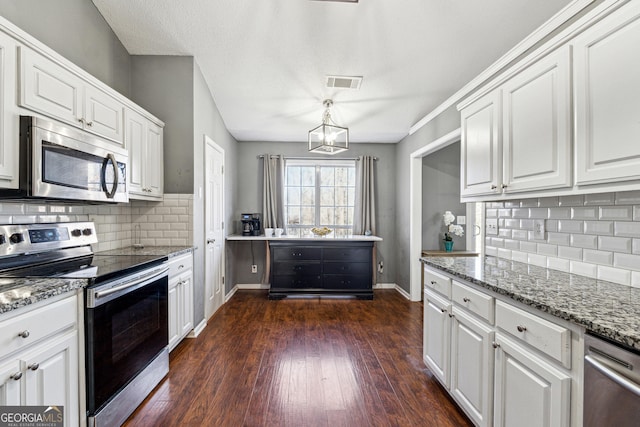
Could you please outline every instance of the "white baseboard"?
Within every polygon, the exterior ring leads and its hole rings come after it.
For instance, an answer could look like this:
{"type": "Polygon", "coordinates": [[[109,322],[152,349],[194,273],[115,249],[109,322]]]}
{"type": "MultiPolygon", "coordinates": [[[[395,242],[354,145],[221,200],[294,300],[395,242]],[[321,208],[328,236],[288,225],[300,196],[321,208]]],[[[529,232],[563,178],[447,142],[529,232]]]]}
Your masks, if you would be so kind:
{"type": "Polygon", "coordinates": [[[269,284],[262,284],[258,283],[256,284],[235,284],[237,285],[235,287],[239,290],[254,290],[269,289],[269,284]]]}
{"type": "Polygon", "coordinates": [[[229,293],[225,295],[225,303],[227,303],[233,296],[237,291],[238,290],[238,286],[237,285],[232,288],[232,289],[229,293]]]}
{"type": "Polygon", "coordinates": [[[376,289],[393,289],[400,293],[402,296],[411,301],[410,294],[406,292],[406,291],[396,284],[394,283],[378,283],[373,287],[374,291],[376,289]]]}
{"type": "Polygon", "coordinates": [[[203,319],[187,336],[187,338],[195,338],[203,331],[207,324],[206,320],[203,319]]]}
{"type": "Polygon", "coordinates": [[[408,300],[411,301],[411,295],[406,291],[404,289],[397,285],[395,285],[395,290],[408,300]]]}

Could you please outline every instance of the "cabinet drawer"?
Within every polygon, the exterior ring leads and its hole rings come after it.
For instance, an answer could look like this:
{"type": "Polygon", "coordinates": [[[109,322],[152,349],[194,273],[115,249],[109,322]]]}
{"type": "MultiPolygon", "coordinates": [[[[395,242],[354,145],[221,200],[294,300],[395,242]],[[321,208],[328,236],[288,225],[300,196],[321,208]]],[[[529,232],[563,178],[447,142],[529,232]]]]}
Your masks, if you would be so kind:
{"type": "Polygon", "coordinates": [[[0,358],[10,353],[28,346],[59,331],[76,326],[77,321],[77,297],[75,296],[51,303],[12,318],[0,322],[0,358]],[[24,338],[18,334],[29,335],[24,338]]]}
{"type": "Polygon", "coordinates": [[[274,275],[272,279],[271,288],[290,289],[320,288],[322,284],[321,276],[310,276],[284,275],[286,276],[278,275],[274,275]]]}
{"type": "Polygon", "coordinates": [[[367,262],[371,260],[371,248],[363,247],[352,248],[350,247],[345,247],[343,248],[325,248],[323,254],[323,258],[326,260],[331,260],[355,262],[367,262]]]}
{"type": "Polygon", "coordinates": [[[351,263],[345,262],[325,262],[323,270],[325,274],[341,274],[366,275],[371,273],[372,268],[370,263],[355,262],[351,263]]]}
{"type": "Polygon", "coordinates": [[[187,254],[174,257],[169,259],[169,277],[174,277],[188,270],[193,268],[193,257],[191,253],[187,254]]]}
{"type": "Polygon", "coordinates": [[[323,286],[326,289],[346,290],[355,289],[372,289],[372,280],[368,277],[357,275],[350,275],[328,274],[324,275],[323,286]]]}
{"type": "Polygon", "coordinates": [[[321,248],[303,247],[277,247],[272,249],[272,256],[274,261],[287,260],[321,260],[321,248]]]}
{"type": "Polygon", "coordinates": [[[566,328],[519,309],[511,306],[501,301],[496,301],[496,326],[556,360],[561,362],[566,368],[571,368],[571,331],[566,328]]]}
{"type": "Polygon", "coordinates": [[[321,264],[318,262],[297,262],[288,261],[284,262],[280,262],[274,263],[274,275],[319,275],[321,272],[321,264]]]}
{"type": "Polygon", "coordinates": [[[490,324],[494,324],[494,298],[479,291],[473,289],[459,282],[453,281],[452,284],[452,300],[458,305],[465,308],[475,314],[484,319],[490,324]]]}
{"type": "Polygon", "coordinates": [[[446,296],[447,298],[451,298],[451,279],[432,270],[425,267],[424,272],[424,282],[425,286],[435,290],[446,296]]]}

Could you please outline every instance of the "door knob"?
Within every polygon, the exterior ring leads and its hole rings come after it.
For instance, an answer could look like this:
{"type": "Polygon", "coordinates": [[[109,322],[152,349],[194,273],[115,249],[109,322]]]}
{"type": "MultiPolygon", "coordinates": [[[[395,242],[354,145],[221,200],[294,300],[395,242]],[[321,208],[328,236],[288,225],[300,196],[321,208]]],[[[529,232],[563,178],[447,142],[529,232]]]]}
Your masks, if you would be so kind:
{"type": "Polygon", "coordinates": [[[215,239],[207,239],[207,244],[211,244],[215,243],[215,239]]]}

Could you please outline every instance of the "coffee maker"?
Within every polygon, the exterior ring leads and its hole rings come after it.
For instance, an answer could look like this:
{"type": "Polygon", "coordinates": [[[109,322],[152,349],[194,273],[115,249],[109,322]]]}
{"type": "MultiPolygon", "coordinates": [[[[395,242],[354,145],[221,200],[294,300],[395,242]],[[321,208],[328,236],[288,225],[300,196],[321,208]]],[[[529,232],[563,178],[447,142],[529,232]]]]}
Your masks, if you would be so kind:
{"type": "Polygon", "coordinates": [[[259,236],[261,233],[261,222],[259,213],[241,213],[242,233],[243,236],[259,236]]]}

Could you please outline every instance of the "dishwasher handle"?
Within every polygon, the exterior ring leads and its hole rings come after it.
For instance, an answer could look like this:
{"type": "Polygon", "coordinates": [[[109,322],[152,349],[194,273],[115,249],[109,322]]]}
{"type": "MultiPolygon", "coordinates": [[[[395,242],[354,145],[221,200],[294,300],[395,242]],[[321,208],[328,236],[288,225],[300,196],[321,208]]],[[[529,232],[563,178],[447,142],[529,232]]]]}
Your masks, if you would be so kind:
{"type": "Polygon", "coordinates": [[[638,396],[640,396],[640,385],[639,385],[620,374],[611,369],[590,355],[585,355],[585,361],[602,374],[617,384],[638,396]]]}

